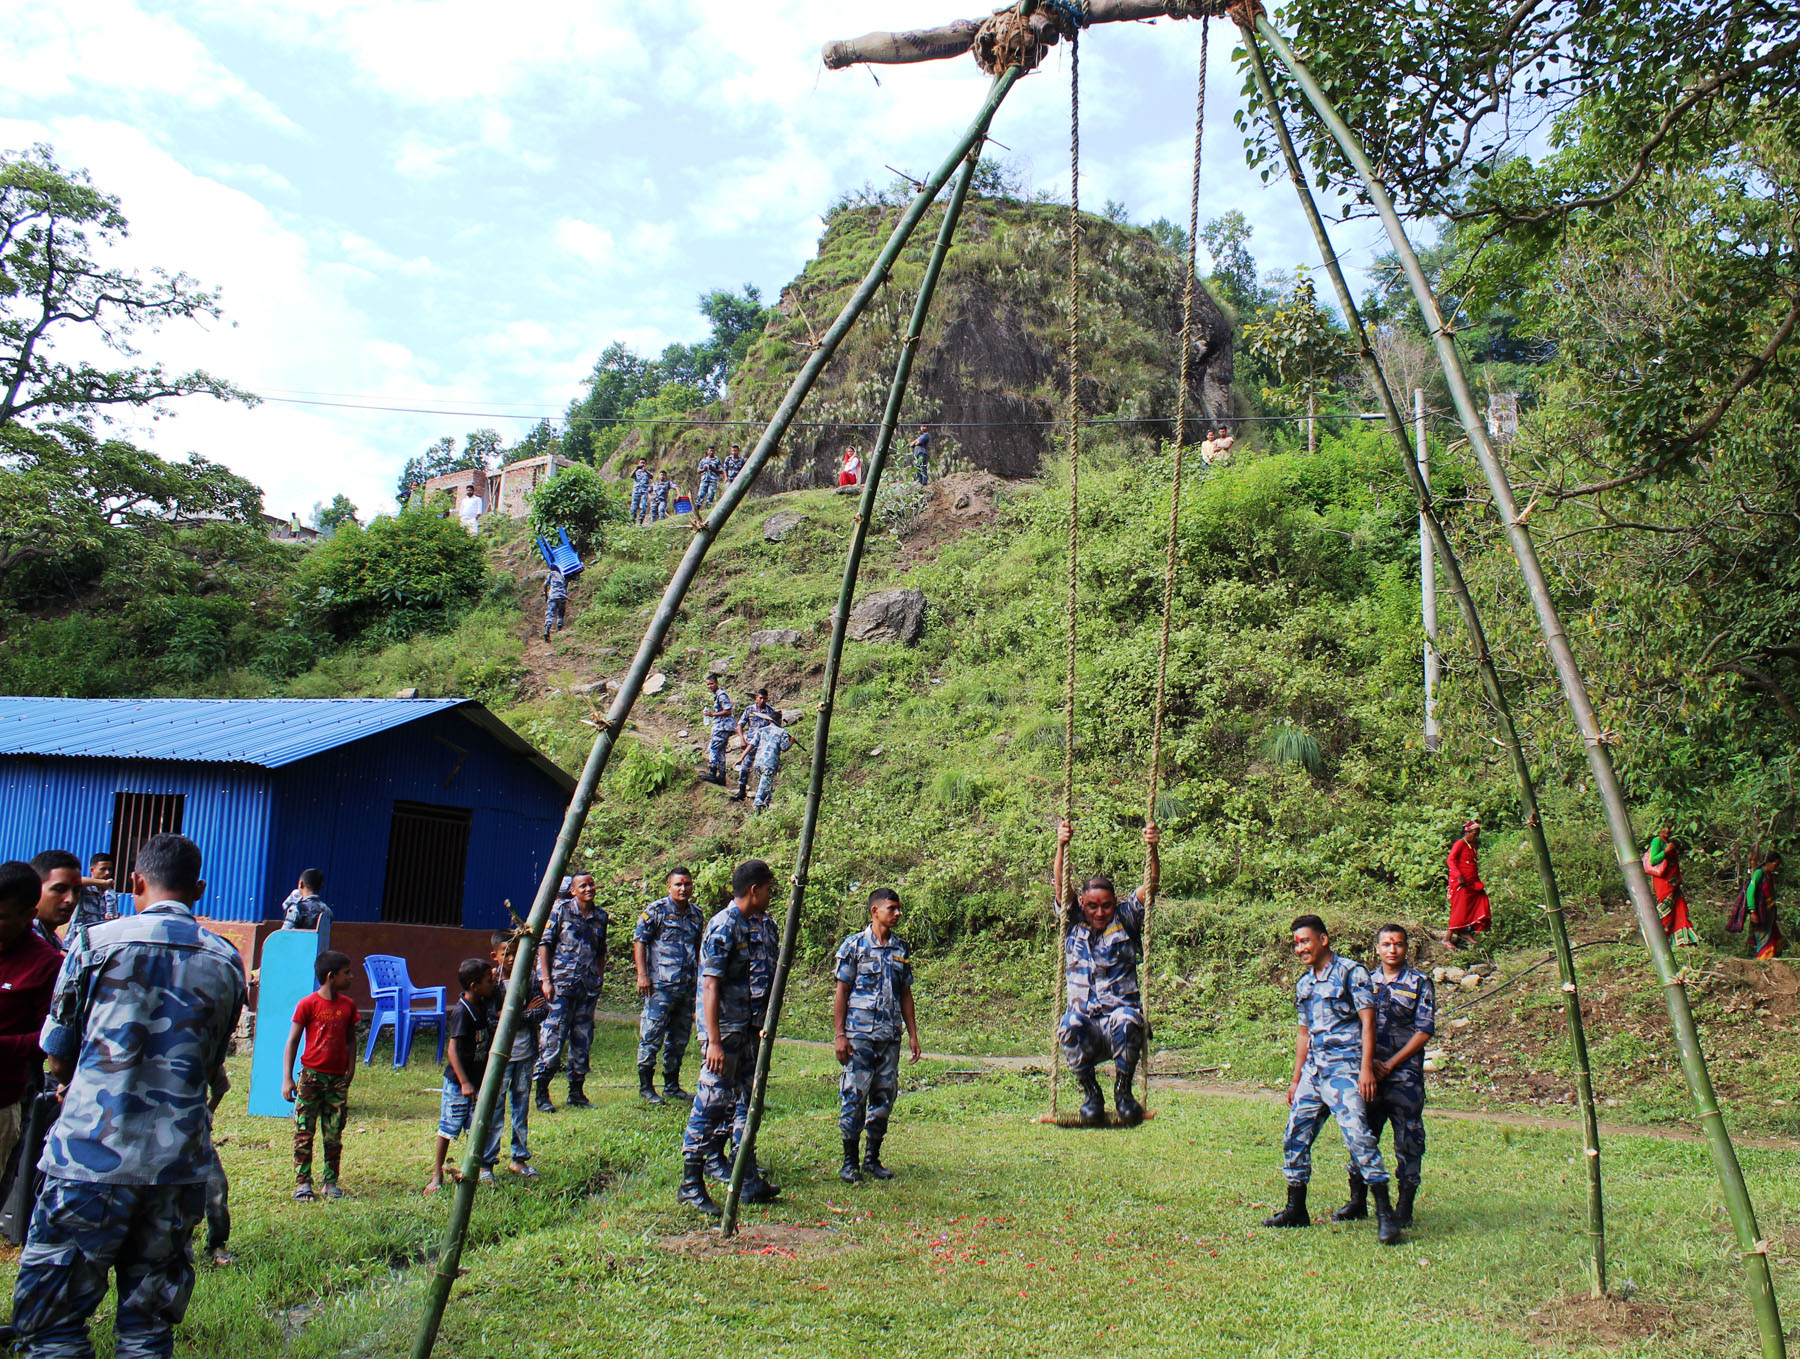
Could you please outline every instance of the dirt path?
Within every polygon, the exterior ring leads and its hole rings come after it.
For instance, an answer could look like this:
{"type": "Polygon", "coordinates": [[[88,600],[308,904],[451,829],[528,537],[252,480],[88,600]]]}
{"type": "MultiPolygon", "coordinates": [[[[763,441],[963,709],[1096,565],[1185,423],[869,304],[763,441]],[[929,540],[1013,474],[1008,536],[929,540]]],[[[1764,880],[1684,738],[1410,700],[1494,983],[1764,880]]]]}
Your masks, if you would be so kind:
{"type": "MultiPolygon", "coordinates": [[[[1453,1109],[1434,1103],[1429,1107],[1433,1116],[1463,1122],[1494,1124],[1581,1135],[1579,1119],[1528,1114],[1514,1111],[1453,1109]]],[[[1284,1102],[1282,1091],[1250,1086],[1237,1086],[1183,1077],[1158,1077],[1154,1088],[1213,1098],[1248,1100],[1277,1104],[1284,1102]]],[[[1020,1072],[1045,1069],[1043,1056],[979,1056],[926,1051],[923,1059],[973,1070],[1020,1072]]],[[[1704,1142],[1704,1134],[1681,1126],[1629,1124],[1602,1120],[1598,1126],[1602,1138],[1639,1137],[1694,1143],[1704,1142]]],[[[1800,1152],[1800,1139],[1733,1133],[1733,1143],[1740,1148],[1800,1152]]],[[[823,1041],[781,1038],[779,1044],[819,1052],[829,1051],[832,1045],[823,1041]]],[[[613,1011],[599,1011],[596,1019],[636,1026],[637,1015],[613,1011]]]]}

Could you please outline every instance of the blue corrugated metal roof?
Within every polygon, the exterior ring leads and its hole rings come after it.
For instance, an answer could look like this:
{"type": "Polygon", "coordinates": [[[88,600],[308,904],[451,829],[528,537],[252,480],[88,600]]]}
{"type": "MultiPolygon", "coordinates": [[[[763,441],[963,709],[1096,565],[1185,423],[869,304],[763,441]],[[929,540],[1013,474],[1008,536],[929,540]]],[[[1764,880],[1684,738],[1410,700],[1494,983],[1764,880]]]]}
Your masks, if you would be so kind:
{"type": "Polygon", "coordinates": [[[0,697],[0,754],[164,760],[245,764],[270,768],[280,767],[432,715],[456,709],[572,789],[572,779],[472,699],[291,699],[285,700],[87,699],[0,697]]]}

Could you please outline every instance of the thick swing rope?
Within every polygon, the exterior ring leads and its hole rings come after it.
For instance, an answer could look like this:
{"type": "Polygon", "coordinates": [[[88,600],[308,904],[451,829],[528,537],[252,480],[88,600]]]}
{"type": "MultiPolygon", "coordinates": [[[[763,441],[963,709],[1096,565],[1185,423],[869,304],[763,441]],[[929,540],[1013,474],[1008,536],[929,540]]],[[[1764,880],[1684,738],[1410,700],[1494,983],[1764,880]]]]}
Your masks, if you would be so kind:
{"type": "MultiPolygon", "coordinates": [[[[1079,420],[1079,289],[1081,225],[1079,203],[1079,28],[1070,33],[1070,111],[1071,191],[1068,215],[1067,358],[1068,377],[1065,404],[1069,473],[1066,659],[1063,771],[1063,819],[1073,822],[1078,583],[1078,537],[1080,429],[1079,420]]],[[[1051,1032],[1050,1106],[1053,1119],[1057,1114],[1061,1062],[1058,1029],[1064,1005],[1068,924],[1065,901],[1054,902],[1058,927],[1051,1032]]],[[[1060,893],[1065,884],[1053,882],[1053,893],[1060,893]]],[[[1063,861],[1066,872],[1069,857],[1064,850],[1063,861]]]]}
{"type": "MultiPolygon", "coordinates": [[[[1168,530],[1146,816],[1147,823],[1156,823],[1162,759],[1167,667],[1178,556],[1178,541],[1188,390],[1193,349],[1193,328],[1197,280],[1197,237],[1201,182],[1209,27],[1209,18],[1202,19],[1194,140],[1189,227],[1185,279],[1170,512],[1168,530]]],[[[1142,975],[1141,996],[1146,1029],[1142,1074],[1143,1103],[1148,1116],[1150,1101],[1150,975],[1147,965],[1155,893],[1150,891],[1143,902],[1140,945],[1142,975]]],[[[1146,847],[1146,881],[1158,861],[1156,848],[1146,847]]]]}

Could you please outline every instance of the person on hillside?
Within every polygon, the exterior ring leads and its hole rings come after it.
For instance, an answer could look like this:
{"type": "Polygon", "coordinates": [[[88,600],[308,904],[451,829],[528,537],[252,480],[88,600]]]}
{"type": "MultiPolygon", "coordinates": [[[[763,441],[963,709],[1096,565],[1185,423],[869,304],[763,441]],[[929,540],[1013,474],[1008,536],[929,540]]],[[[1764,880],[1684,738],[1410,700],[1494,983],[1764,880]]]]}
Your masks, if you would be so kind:
{"type": "Polygon", "coordinates": [[[1105,1119],[1105,1101],[1096,1073],[1097,1064],[1110,1060],[1114,1065],[1114,1102],[1120,1121],[1132,1127],[1145,1115],[1131,1088],[1148,1030],[1140,1002],[1138,968],[1142,953],[1143,903],[1153,898],[1159,877],[1159,828],[1153,823],[1145,825],[1142,836],[1148,851],[1144,884],[1122,903],[1110,878],[1095,876],[1083,880],[1079,895],[1068,890],[1066,856],[1074,827],[1066,820],[1059,823],[1053,873],[1053,910],[1063,933],[1066,968],[1066,1007],[1056,1029],[1062,1057],[1084,1094],[1078,1117],[1085,1126],[1099,1126],[1105,1119]]]}
{"type": "MultiPolygon", "coordinates": [[[[531,1155],[528,1142],[533,1080],[539,1046],[539,1032],[549,1013],[549,1005],[541,993],[534,991],[526,1000],[515,1027],[501,1095],[497,1103],[484,1164],[497,1166],[506,1105],[510,1103],[511,1130],[509,1170],[523,1178],[534,1179],[540,1175],[529,1163],[531,1155]]],[[[497,1027],[507,982],[516,964],[520,937],[505,931],[495,931],[490,934],[491,955],[497,969],[496,989],[490,1000],[490,1022],[497,1027]]]]}
{"type": "Polygon", "coordinates": [[[1484,883],[1480,879],[1477,851],[1481,827],[1478,821],[1470,820],[1463,826],[1463,833],[1453,844],[1447,857],[1447,892],[1450,910],[1444,942],[1448,949],[1454,950],[1469,942],[1471,935],[1489,930],[1491,923],[1491,907],[1484,883]]]}
{"type": "Polygon", "coordinates": [[[466,490],[466,495],[458,508],[459,520],[466,531],[472,535],[479,535],[480,520],[485,511],[485,503],[475,484],[470,484],[466,490]]]}
{"type": "MultiPolygon", "coordinates": [[[[759,946],[753,918],[767,913],[775,882],[774,873],[762,859],[740,862],[732,877],[733,900],[706,923],[699,950],[700,983],[697,1013],[704,1045],[704,1065],[682,1140],[683,1177],[676,1201],[716,1217],[723,1211],[707,1191],[705,1171],[708,1152],[720,1149],[727,1138],[740,1095],[746,1093],[754,1072],[754,1063],[743,1060],[755,1028],[750,993],[753,954],[759,946]]],[[[749,1176],[742,1190],[746,1202],[766,1202],[773,1190],[758,1176],[749,1176]]]]}
{"type": "Polygon", "coordinates": [[[649,511],[652,480],[652,475],[648,468],[646,459],[639,458],[632,473],[632,491],[630,503],[630,519],[636,526],[646,522],[649,511]]]}
{"type": "Polygon", "coordinates": [[[217,1158],[210,1137],[213,1092],[230,1084],[223,1067],[248,991],[237,950],[196,923],[192,908],[204,892],[201,849],[181,834],[157,834],[138,849],[130,882],[138,913],[93,927],[76,940],[59,975],[40,1040],[53,1079],[67,1088],[61,1113],[51,1128],[39,1166],[46,1176],[19,1262],[12,1321],[26,1354],[91,1356],[88,1323],[116,1274],[118,1302],[114,1330],[119,1355],[166,1356],[173,1350],[173,1330],[185,1314],[194,1283],[192,1232],[205,1213],[208,1177],[217,1158]]]}
{"type": "MultiPolygon", "coordinates": [[[[33,929],[42,886],[39,874],[29,863],[14,860],[0,864],[0,1168],[4,1167],[20,1140],[26,1101],[41,1086],[44,1054],[38,1042],[62,961],[60,953],[33,929]]],[[[31,1174],[31,1166],[21,1166],[18,1173],[31,1174]]]]}
{"type": "Polygon", "coordinates": [[[756,811],[764,811],[771,805],[774,783],[779,770],[782,754],[794,744],[792,736],[782,724],[779,712],[758,729],[754,738],[755,744],[753,761],[758,780],[753,806],[756,811]]]}
{"type": "Polygon", "coordinates": [[[839,487],[859,485],[861,480],[862,462],[856,446],[848,446],[845,451],[838,481],[839,487]]]}
{"type": "Polygon", "coordinates": [[[1782,860],[1780,853],[1771,853],[1761,866],[1752,871],[1728,928],[1734,933],[1749,927],[1751,957],[1760,960],[1770,960],[1780,957],[1785,950],[1785,940],[1780,931],[1774,899],[1775,884],[1781,870],[1782,860]]]}
{"type": "Polygon", "coordinates": [[[550,641],[552,630],[561,631],[565,625],[570,582],[561,567],[551,566],[546,576],[543,589],[546,601],[543,634],[546,644],[550,641]]]}
{"type": "MultiPolygon", "coordinates": [[[[1377,1084],[1375,1095],[1366,1105],[1367,1129],[1378,1148],[1384,1126],[1393,1128],[1394,1175],[1399,1187],[1394,1211],[1400,1228],[1410,1227],[1425,1149],[1423,1110],[1425,1099],[1424,1047],[1435,1030],[1435,987],[1430,977],[1407,964],[1409,934],[1401,925],[1390,923],[1379,928],[1375,941],[1379,966],[1371,975],[1376,1007],[1374,1076],[1377,1084]]],[[[1331,1213],[1334,1221],[1362,1220],[1367,1218],[1367,1186],[1353,1163],[1349,1171],[1350,1198],[1344,1207],[1331,1213]]]]}
{"type": "Polygon", "coordinates": [[[319,988],[301,999],[294,1012],[284,1051],[283,1098],[294,1104],[295,1201],[302,1202],[345,1197],[338,1183],[349,1089],[354,1075],[352,1056],[358,1011],[347,993],[354,975],[353,962],[343,953],[328,949],[318,953],[314,969],[319,988]],[[317,1192],[312,1183],[315,1127],[324,1140],[323,1177],[317,1192]],[[297,1081],[294,1075],[297,1060],[301,1066],[297,1081]]]}
{"type": "MultiPolygon", "coordinates": [[[[428,1195],[437,1193],[446,1178],[458,1179],[457,1172],[445,1170],[449,1146],[465,1132],[472,1130],[475,1104],[493,1031],[489,1002],[496,989],[496,972],[489,958],[464,959],[458,969],[459,1003],[451,1010],[447,1023],[447,1063],[444,1069],[433,1169],[423,1192],[428,1195]]],[[[480,1182],[494,1184],[493,1166],[478,1156],[480,1182]]]]}
{"type": "Polygon", "coordinates": [[[1235,443],[1235,438],[1227,426],[1222,425],[1217,428],[1214,438],[1214,452],[1215,460],[1220,463],[1229,463],[1235,443]]]}
{"type": "Polygon", "coordinates": [[[746,460],[741,451],[741,446],[733,444],[724,462],[724,474],[727,485],[733,482],[746,464],[746,460]]]}
{"type": "Polygon", "coordinates": [[[538,956],[541,991],[551,1008],[543,1026],[536,1075],[536,1107],[540,1112],[555,1113],[549,1092],[549,1082],[557,1070],[565,1040],[568,1048],[568,1107],[591,1108],[583,1090],[593,1041],[595,1007],[603,988],[609,919],[607,911],[595,904],[596,884],[592,874],[580,873],[571,878],[568,896],[554,904],[542,936],[538,956]]]}
{"type": "Polygon", "coordinates": [[[42,884],[33,927],[38,936],[61,953],[65,952],[65,940],[62,931],[72,918],[81,888],[82,875],[80,862],[72,853],[62,850],[46,850],[33,857],[29,865],[38,873],[42,884]]]}
{"type": "Polygon", "coordinates": [[[651,488],[650,522],[658,522],[667,515],[671,498],[672,485],[666,469],[659,469],[651,488]]]}
{"type": "Polygon", "coordinates": [[[759,688],[755,693],[752,704],[744,710],[737,723],[737,731],[743,746],[743,754],[735,769],[738,776],[738,788],[729,801],[744,801],[751,769],[755,759],[758,745],[757,738],[762,728],[778,719],[779,714],[769,705],[767,688],[759,688]]]}
{"type": "Polygon", "coordinates": [[[1204,436],[1199,446],[1199,453],[1203,466],[1209,466],[1213,463],[1216,453],[1215,430],[1208,426],[1203,432],[1204,436]]]}
{"type": "Polygon", "coordinates": [[[1305,967],[1294,989],[1298,1021],[1294,1068],[1287,1098],[1291,1110],[1284,1139],[1284,1173],[1287,1183],[1286,1207],[1262,1222],[1265,1227],[1306,1227],[1312,1225],[1306,1204],[1313,1145],[1328,1118],[1337,1120],[1354,1170],[1375,1198],[1378,1240],[1386,1246],[1400,1241],[1400,1229],[1389,1195],[1389,1175],[1368,1124],[1367,1105],[1378,1093],[1375,1065],[1377,999],[1367,971],[1361,965],[1333,953],[1324,921],[1314,915],[1301,915],[1291,923],[1294,953],[1305,967]]]}
{"type": "Polygon", "coordinates": [[[709,695],[702,719],[710,725],[710,734],[706,780],[723,787],[726,781],[725,772],[731,735],[736,727],[737,719],[733,701],[716,676],[708,675],[704,681],[709,695]]]}
{"type": "Polygon", "coordinates": [[[1684,892],[1681,859],[1671,823],[1664,823],[1653,837],[1643,856],[1642,865],[1649,878],[1661,911],[1663,928],[1673,946],[1694,946],[1700,942],[1697,930],[1691,924],[1684,892]]]}
{"type": "Polygon", "coordinates": [[[882,1163],[880,1153],[898,1091],[901,1034],[904,1027],[913,1064],[922,1058],[912,996],[912,970],[905,941],[893,931],[903,911],[898,894],[891,888],[877,888],[868,899],[870,925],[845,940],[837,950],[833,1010],[835,1055],[841,1067],[839,1127],[844,1147],[839,1179],[853,1184],[866,1175],[883,1181],[894,1177],[882,1163]],[[868,1144],[859,1165],[859,1142],[866,1131],[868,1144]]]}
{"type": "Polygon", "coordinates": [[[90,856],[87,875],[82,878],[77,902],[69,924],[71,930],[83,929],[119,917],[118,895],[114,883],[114,858],[110,852],[99,852],[90,856]]]}
{"type": "Polygon", "coordinates": [[[713,447],[708,445],[706,453],[697,463],[698,482],[696,508],[703,509],[713,504],[717,497],[720,478],[724,473],[724,465],[717,456],[713,447]]]}
{"type": "Polygon", "coordinates": [[[694,883],[688,868],[677,866],[666,875],[666,894],[644,908],[634,929],[632,949],[638,995],[643,999],[637,1062],[641,1098],[651,1104],[693,1097],[680,1087],[680,1071],[694,1026],[700,933],[704,923],[694,903],[694,883]],[[657,1094],[652,1077],[660,1053],[664,1077],[664,1094],[657,1094]]]}
{"type": "Polygon", "coordinates": [[[913,455],[916,485],[925,486],[929,483],[929,463],[932,436],[928,426],[921,424],[911,446],[913,455]]]}
{"type": "Polygon", "coordinates": [[[295,887],[283,902],[283,930],[312,930],[319,934],[319,948],[328,949],[333,918],[332,910],[321,896],[324,884],[322,869],[308,868],[300,874],[295,887]]]}

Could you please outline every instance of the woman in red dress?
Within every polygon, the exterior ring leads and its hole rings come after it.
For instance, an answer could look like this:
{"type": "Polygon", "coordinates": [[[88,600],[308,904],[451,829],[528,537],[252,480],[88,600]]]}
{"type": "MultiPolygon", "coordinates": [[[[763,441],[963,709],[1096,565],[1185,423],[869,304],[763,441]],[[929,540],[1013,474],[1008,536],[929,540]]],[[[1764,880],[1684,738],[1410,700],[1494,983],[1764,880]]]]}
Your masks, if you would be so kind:
{"type": "Polygon", "coordinates": [[[1658,901],[1665,933],[1674,946],[1692,946],[1699,944],[1699,936],[1691,923],[1685,898],[1679,851],[1673,839],[1673,826],[1665,823],[1646,849],[1642,862],[1658,901]]]}
{"type": "Polygon", "coordinates": [[[838,482],[839,486],[851,486],[859,484],[861,480],[861,459],[855,447],[850,445],[846,450],[838,482]]]}
{"type": "Polygon", "coordinates": [[[1447,857],[1449,914],[1445,943],[1451,950],[1468,941],[1470,935],[1486,931],[1491,925],[1491,906],[1483,883],[1480,879],[1477,855],[1480,826],[1478,820],[1465,823],[1462,836],[1454,842],[1447,857]]]}

